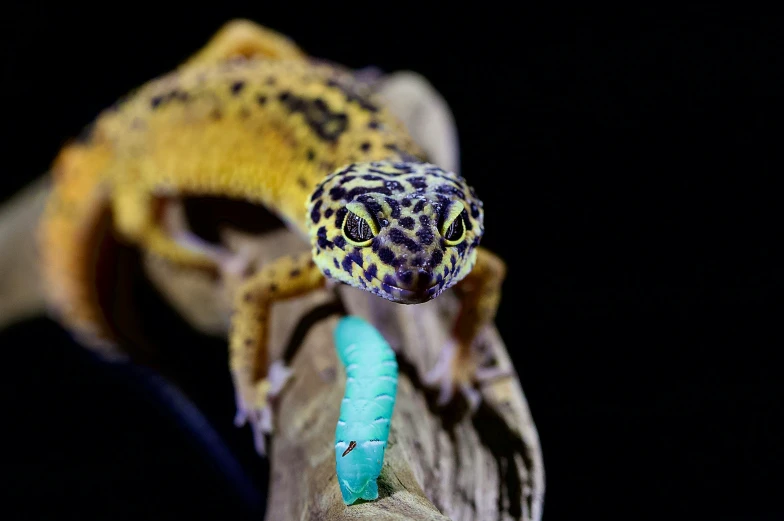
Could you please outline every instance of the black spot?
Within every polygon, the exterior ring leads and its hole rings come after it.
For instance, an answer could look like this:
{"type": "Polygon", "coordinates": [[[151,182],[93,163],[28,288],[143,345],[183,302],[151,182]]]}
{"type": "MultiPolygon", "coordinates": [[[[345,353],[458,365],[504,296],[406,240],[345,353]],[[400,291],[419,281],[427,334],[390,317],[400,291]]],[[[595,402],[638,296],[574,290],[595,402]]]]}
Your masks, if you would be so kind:
{"type": "MultiPolygon", "coordinates": [[[[367,210],[373,217],[377,217],[378,215],[382,213],[382,206],[371,197],[364,195],[360,197],[357,200],[363,203],[367,210]]],[[[348,194],[351,195],[354,190],[353,190],[348,194]]]]}
{"type": "Polygon", "coordinates": [[[421,242],[425,245],[430,245],[434,241],[435,237],[433,233],[430,228],[421,228],[415,233],[421,242]]]}
{"type": "Polygon", "coordinates": [[[321,226],[317,231],[317,237],[323,237],[325,238],[327,234],[326,228],[325,226],[321,226]]]}
{"type": "Polygon", "coordinates": [[[430,225],[430,220],[428,216],[426,215],[420,215],[419,217],[419,221],[422,227],[429,227],[430,225]]]}
{"type": "Polygon", "coordinates": [[[417,252],[421,250],[421,246],[415,241],[408,237],[403,231],[398,228],[392,228],[389,232],[389,238],[394,244],[403,245],[411,252],[417,252]]]}
{"type": "Polygon", "coordinates": [[[397,282],[393,277],[388,274],[386,274],[383,278],[383,282],[385,285],[392,286],[396,286],[397,282]]]}
{"type": "Polygon", "coordinates": [[[441,251],[437,250],[435,251],[434,251],[431,258],[431,262],[434,266],[438,265],[442,262],[443,258],[443,254],[441,251]]]}
{"type": "Polygon", "coordinates": [[[435,188],[436,193],[455,195],[461,199],[465,200],[465,194],[463,190],[454,186],[444,185],[440,185],[435,188]]]}
{"type": "Polygon", "coordinates": [[[373,193],[377,193],[385,195],[389,195],[390,191],[385,187],[371,187],[360,186],[352,188],[346,195],[345,198],[348,200],[352,200],[358,197],[358,196],[373,193]]]}
{"type": "Polygon", "coordinates": [[[418,213],[422,211],[424,208],[425,204],[425,200],[419,200],[415,206],[414,205],[413,211],[414,213],[418,213]]]}
{"type": "Polygon", "coordinates": [[[466,241],[463,241],[456,245],[456,248],[461,256],[464,254],[467,247],[467,245],[466,241]]]}
{"type": "Polygon", "coordinates": [[[340,265],[337,259],[333,257],[333,265],[334,265],[336,269],[340,269],[340,265]]]}
{"type": "Polygon", "coordinates": [[[307,152],[307,160],[309,161],[313,161],[315,158],[315,152],[313,149],[309,149],[307,152]]]}
{"type": "Polygon", "coordinates": [[[382,227],[386,227],[389,226],[390,222],[386,219],[385,218],[381,218],[379,222],[379,223],[382,227]]]}
{"type": "Polygon", "coordinates": [[[371,245],[371,247],[373,252],[378,252],[378,251],[380,247],[380,242],[377,236],[372,240],[371,245]]]}
{"type": "Polygon", "coordinates": [[[296,277],[300,275],[301,271],[300,269],[295,269],[290,272],[290,277],[296,277]]]}
{"type": "Polygon", "coordinates": [[[365,278],[370,282],[371,280],[376,278],[377,274],[377,267],[375,264],[371,264],[368,268],[364,273],[365,278]]]}
{"type": "Polygon", "coordinates": [[[394,253],[388,248],[384,247],[379,249],[378,254],[379,258],[383,263],[388,264],[392,264],[395,259],[394,253]]]}
{"type": "Polygon", "coordinates": [[[317,224],[321,218],[320,209],[322,202],[321,200],[318,200],[315,204],[310,214],[312,222],[315,224],[317,224]]]}
{"type": "Polygon", "coordinates": [[[325,276],[330,277],[331,277],[331,271],[328,269],[324,269],[323,272],[325,276]]]}
{"type": "MultiPolygon", "coordinates": [[[[385,185],[389,190],[401,192],[405,190],[401,183],[397,181],[391,180],[385,182],[385,185]]],[[[408,204],[410,205],[410,200],[408,204]]]]}
{"type": "Polygon", "coordinates": [[[347,255],[343,260],[341,264],[344,271],[345,271],[350,275],[352,275],[353,264],[351,260],[347,255]]]}
{"type": "Polygon", "coordinates": [[[471,212],[471,216],[475,219],[479,217],[479,210],[477,206],[474,202],[471,202],[470,206],[471,212]]]}
{"type": "Polygon", "coordinates": [[[272,293],[273,292],[277,291],[278,287],[277,285],[273,283],[274,284],[270,284],[269,289],[272,293]]]}
{"type": "Polygon", "coordinates": [[[425,261],[423,257],[421,256],[416,256],[412,262],[411,265],[414,267],[422,267],[425,265],[425,261]]]}
{"type": "Polygon", "coordinates": [[[453,272],[457,261],[457,258],[453,253],[450,257],[450,261],[452,268],[452,270],[453,272]]]}
{"type": "Polygon", "coordinates": [[[413,271],[411,270],[407,270],[402,272],[398,273],[398,279],[404,283],[406,284],[410,284],[413,280],[413,271]]]}
{"type": "Polygon", "coordinates": [[[342,208],[338,209],[335,215],[335,226],[339,229],[341,229],[343,225],[344,218],[348,211],[345,207],[340,207],[342,208]]]}
{"type": "MultiPolygon", "coordinates": [[[[346,239],[342,236],[338,236],[333,241],[336,246],[342,249],[344,248],[346,244],[346,239]]],[[[325,216],[326,218],[326,214],[325,212],[325,216]]]]}
{"type": "Polygon", "coordinates": [[[327,208],[324,213],[324,217],[326,218],[330,218],[332,215],[334,213],[332,208],[327,208]]]}
{"type": "Polygon", "coordinates": [[[361,253],[360,254],[357,250],[351,252],[345,257],[348,259],[359,266],[362,267],[364,262],[361,253]]]}
{"type": "Polygon", "coordinates": [[[369,151],[371,147],[371,143],[369,142],[363,142],[360,147],[360,149],[364,152],[365,152],[369,151]]]}
{"type": "Polygon", "coordinates": [[[265,83],[266,83],[266,85],[272,86],[276,84],[276,78],[273,76],[269,76],[271,77],[268,77],[265,83]]]}
{"type": "Polygon", "coordinates": [[[156,96],[151,99],[150,104],[151,102],[151,108],[156,109],[164,101],[164,97],[162,96],[156,96]]]}
{"type": "Polygon", "coordinates": [[[333,244],[324,237],[318,237],[317,242],[318,246],[323,249],[327,249],[329,247],[333,244]]]}
{"type": "Polygon", "coordinates": [[[368,123],[368,128],[373,129],[378,129],[380,125],[378,121],[373,120],[368,123]]]}
{"type": "Polygon", "coordinates": [[[411,206],[412,202],[410,198],[404,198],[401,202],[401,204],[402,206],[407,208],[411,206]]]}
{"type": "Polygon", "coordinates": [[[231,86],[231,90],[232,94],[236,96],[237,95],[242,91],[245,85],[244,81],[235,81],[231,86]]]}
{"type": "Polygon", "coordinates": [[[333,187],[330,191],[329,193],[332,200],[334,201],[345,198],[346,193],[345,189],[344,189],[340,187],[333,187]]]}
{"type": "Polygon", "coordinates": [[[391,208],[391,212],[390,216],[394,219],[399,219],[401,214],[400,205],[397,201],[388,197],[384,199],[391,208]]]}
{"type": "Polygon", "coordinates": [[[297,181],[300,187],[301,186],[303,188],[307,188],[308,186],[308,184],[304,178],[300,177],[299,177],[297,181]]]}
{"type": "Polygon", "coordinates": [[[348,126],[348,116],[344,113],[332,112],[325,102],[321,98],[311,99],[297,96],[288,91],[282,91],[278,97],[279,101],[284,104],[290,112],[303,114],[308,125],[312,131],[325,141],[334,142],[345,132],[348,126]]]}
{"type": "Polygon", "coordinates": [[[311,198],[311,202],[315,201],[317,199],[322,196],[323,192],[324,192],[323,185],[319,185],[319,186],[316,190],[312,195],[311,198]]]}
{"type": "Polygon", "coordinates": [[[415,225],[414,219],[409,216],[407,216],[401,219],[400,218],[399,224],[403,227],[409,230],[413,230],[415,225]]]}
{"type": "Polygon", "coordinates": [[[256,99],[257,99],[257,103],[260,105],[265,105],[267,101],[267,96],[263,95],[258,95],[256,99]]]}
{"type": "Polygon", "coordinates": [[[221,111],[217,108],[216,108],[210,113],[210,117],[214,120],[218,120],[222,119],[223,115],[221,111]]]}
{"type": "Polygon", "coordinates": [[[383,177],[378,176],[370,174],[367,174],[362,176],[363,181],[364,180],[371,181],[384,181],[383,177]]]}

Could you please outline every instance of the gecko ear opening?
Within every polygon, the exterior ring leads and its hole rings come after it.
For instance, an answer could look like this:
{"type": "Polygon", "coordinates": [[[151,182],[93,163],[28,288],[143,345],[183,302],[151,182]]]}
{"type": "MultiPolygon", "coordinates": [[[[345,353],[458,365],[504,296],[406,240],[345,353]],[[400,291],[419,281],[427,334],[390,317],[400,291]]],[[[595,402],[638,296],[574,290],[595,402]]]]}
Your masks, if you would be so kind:
{"type": "Polygon", "coordinates": [[[378,225],[373,217],[362,204],[354,202],[345,205],[348,212],[344,219],[342,228],[343,234],[346,239],[350,244],[361,247],[369,245],[378,233],[379,229],[378,225]]]}

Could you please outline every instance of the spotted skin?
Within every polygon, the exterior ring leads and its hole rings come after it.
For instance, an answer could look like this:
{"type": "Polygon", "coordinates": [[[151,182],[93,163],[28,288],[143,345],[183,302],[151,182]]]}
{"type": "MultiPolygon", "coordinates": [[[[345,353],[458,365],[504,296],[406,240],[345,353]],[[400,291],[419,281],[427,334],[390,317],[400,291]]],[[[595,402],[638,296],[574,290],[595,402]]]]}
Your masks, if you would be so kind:
{"type": "Polygon", "coordinates": [[[476,263],[477,249],[484,231],[482,203],[463,178],[431,164],[390,161],[350,164],[332,174],[317,185],[308,205],[309,229],[313,258],[321,271],[330,270],[331,278],[395,302],[414,304],[431,300],[463,279],[476,263]],[[360,204],[375,221],[379,231],[368,245],[358,246],[348,242],[343,229],[349,203],[360,204]],[[459,214],[465,228],[465,236],[458,244],[449,246],[441,232],[442,224],[455,204],[463,206],[459,214]]]}
{"type": "MultiPolygon", "coordinates": [[[[271,381],[267,347],[270,308],[278,301],[320,289],[329,279],[349,284],[396,302],[413,304],[429,300],[468,279],[473,267],[484,265],[491,255],[478,246],[484,230],[482,202],[461,177],[433,166],[402,124],[347,68],[313,59],[284,36],[245,20],[229,22],[199,51],[171,73],[143,85],[109,108],[61,151],[53,167],[55,186],[39,231],[44,279],[52,312],[91,349],[116,342],[95,292],[94,262],[99,216],[110,215],[114,233],[129,243],[182,267],[222,271],[222,262],[207,250],[183,241],[165,227],[161,209],[170,198],[204,195],[231,198],[265,205],[292,229],[311,240],[312,251],[304,257],[283,258],[262,268],[244,281],[236,296],[229,337],[231,370],[237,394],[238,424],[249,421],[258,435],[270,429],[263,417],[268,398],[282,383],[271,381]],[[376,234],[364,247],[353,244],[342,225],[347,215],[358,234],[371,229],[376,234]],[[465,235],[455,245],[446,240],[445,218],[452,223],[449,233],[465,235]],[[370,219],[361,221],[349,207],[370,219]]],[[[494,318],[500,281],[492,277],[476,277],[464,293],[463,317],[474,324],[456,326],[453,335],[465,356],[478,330],[494,318]]],[[[472,375],[454,364],[441,383],[451,389],[472,375]]]]}

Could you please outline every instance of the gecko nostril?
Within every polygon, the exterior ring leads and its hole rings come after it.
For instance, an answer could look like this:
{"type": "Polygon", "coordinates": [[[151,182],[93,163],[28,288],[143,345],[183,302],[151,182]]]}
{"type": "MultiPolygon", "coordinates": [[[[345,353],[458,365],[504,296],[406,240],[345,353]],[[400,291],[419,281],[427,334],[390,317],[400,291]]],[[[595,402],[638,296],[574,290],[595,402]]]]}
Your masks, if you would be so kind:
{"type": "Polygon", "coordinates": [[[399,271],[397,275],[398,280],[407,286],[410,286],[414,280],[414,272],[411,270],[406,270],[404,271],[399,271]]]}
{"type": "Polygon", "coordinates": [[[429,286],[431,282],[432,278],[432,272],[424,269],[418,269],[417,284],[420,288],[425,288],[429,286]]]}

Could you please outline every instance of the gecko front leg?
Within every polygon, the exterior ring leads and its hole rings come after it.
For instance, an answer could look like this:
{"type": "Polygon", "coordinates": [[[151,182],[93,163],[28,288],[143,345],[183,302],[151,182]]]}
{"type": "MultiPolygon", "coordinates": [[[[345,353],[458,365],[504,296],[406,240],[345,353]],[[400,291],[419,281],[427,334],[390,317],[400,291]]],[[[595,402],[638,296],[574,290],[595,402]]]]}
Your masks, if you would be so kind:
{"type": "Polygon", "coordinates": [[[230,367],[234,383],[237,403],[236,425],[241,426],[249,421],[253,430],[257,451],[262,455],[266,454],[265,434],[272,432],[272,417],[269,400],[279,393],[291,373],[279,360],[269,365],[268,341],[269,323],[271,308],[274,302],[303,295],[325,286],[326,280],[314,263],[310,251],[296,256],[282,257],[266,265],[240,287],[236,296],[230,331],[230,367]]]}
{"type": "Polygon", "coordinates": [[[454,287],[460,298],[460,309],[452,331],[452,340],[442,349],[438,362],[425,378],[427,384],[440,387],[439,403],[443,405],[453,398],[455,389],[460,389],[472,410],[476,410],[481,400],[481,395],[473,386],[477,383],[494,379],[509,374],[501,370],[481,367],[485,357],[477,348],[477,342],[483,330],[494,321],[500,301],[502,284],[506,271],[505,263],[496,255],[484,248],[478,246],[475,266],[467,276],[454,287]]]}

